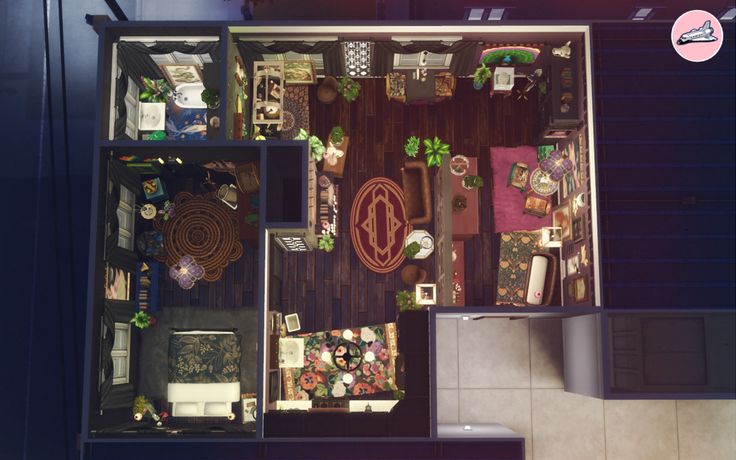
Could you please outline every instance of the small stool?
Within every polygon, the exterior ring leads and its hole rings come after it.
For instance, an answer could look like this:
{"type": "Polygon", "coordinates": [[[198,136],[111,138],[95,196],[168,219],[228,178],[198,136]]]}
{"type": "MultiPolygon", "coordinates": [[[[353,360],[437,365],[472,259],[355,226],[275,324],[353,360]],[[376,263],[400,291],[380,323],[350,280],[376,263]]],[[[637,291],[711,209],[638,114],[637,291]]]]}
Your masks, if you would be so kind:
{"type": "Polygon", "coordinates": [[[427,276],[426,270],[422,269],[417,266],[413,264],[409,264],[401,270],[401,278],[404,283],[408,285],[412,286],[416,284],[422,283],[426,280],[427,276]]]}
{"type": "Polygon", "coordinates": [[[333,103],[336,98],[338,93],[337,88],[338,83],[336,79],[331,76],[326,76],[317,89],[317,98],[321,103],[325,104],[329,104],[333,103]]]}

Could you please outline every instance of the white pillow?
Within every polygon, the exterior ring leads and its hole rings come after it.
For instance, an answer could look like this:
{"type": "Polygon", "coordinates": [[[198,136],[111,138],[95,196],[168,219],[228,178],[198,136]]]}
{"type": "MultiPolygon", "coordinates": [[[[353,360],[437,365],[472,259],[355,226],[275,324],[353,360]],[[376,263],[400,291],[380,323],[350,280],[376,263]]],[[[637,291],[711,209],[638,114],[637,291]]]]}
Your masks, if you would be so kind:
{"type": "Polygon", "coordinates": [[[230,403],[218,402],[210,402],[206,403],[205,402],[204,413],[205,416],[209,416],[228,415],[231,410],[230,403]]]}
{"type": "Polygon", "coordinates": [[[175,404],[175,416],[194,416],[199,415],[199,403],[187,402],[179,402],[175,404]]]}

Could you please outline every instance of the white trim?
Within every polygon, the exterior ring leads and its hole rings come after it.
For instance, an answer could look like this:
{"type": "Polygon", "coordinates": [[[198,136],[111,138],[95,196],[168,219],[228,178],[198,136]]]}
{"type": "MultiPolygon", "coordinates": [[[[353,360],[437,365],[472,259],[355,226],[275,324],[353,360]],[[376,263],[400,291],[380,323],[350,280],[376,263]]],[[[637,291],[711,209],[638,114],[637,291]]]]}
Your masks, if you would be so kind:
{"type": "Polygon", "coordinates": [[[406,42],[424,41],[445,42],[455,42],[460,41],[464,38],[461,36],[392,36],[391,41],[406,42]]]}
{"type": "Polygon", "coordinates": [[[393,26],[376,25],[304,26],[233,26],[229,28],[230,33],[249,34],[281,34],[300,33],[348,33],[353,34],[402,33],[457,34],[480,33],[555,33],[566,32],[583,33],[588,30],[588,25],[575,24],[569,25],[522,25],[472,24],[467,23],[460,25],[443,25],[439,24],[420,26],[413,25],[393,26]]]}
{"type": "Polygon", "coordinates": [[[215,36],[121,36],[118,41],[124,41],[150,43],[169,41],[181,42],[182,41],[190,43],[209,42],[219,42],[221,37],[215,36]]]}
{"type": "Polygon", "coordinates": [[[603,306],[603,297],[601,277],[600,233],[598,203],[597,162],[595,150],[594,123],[593,90],[592,59],[591,50],[592,44],[590,31],[587,27],[584,32],[585,54],[585,60],[586,66],[585,71],[587,79],[586,82],[587,114],[586,118],[587,130],[588,169],[588,173],[590,180],[590,199],[592,234],[592,258],[594,277],[595,294],[592,298],[593,304],[599,306],[603,306]]]}
{"type": "Polygon", "coordinates": [[[260,426],[262,433],[264,428],[263,420],[267,411],[268,399],[266,396],[269,391],[269,381],[270,371],[269,366],[268,345],[270,334],[268,328],[269,321],[268,307],[269,303],[270,263],[270,231],[264,228],[264,237],[263,241],[265,254],[263,268],[263,304],[258,307],[264,311],[262,327],[264,334],[264,343],[259,344],[261,354],[263,359],[262,376],[262,391],[256,396],[259,400],[258,406],[259,412],[256,423],[260,426]]]}
{"type": "Polygon", "coordinates": [[[270,42],[277,42],[287,41],[296,41],[313,42],[311,43],[322,41],[339,41],[339,36],[295,36],[285,35],[275,36],[269,35],[267,36],[259,36],[239,37],[238,41],[245,42],[261,42],[265,43],[270,42]]]}
{"type": "Polygon", "coordinates": [[[109,116],[108,131],[108,140],[114,140],[115,132],[114,134],[115,129],[114,129],[117,116],[116,106],[115,102],[116,98],[116,87],[118,75],[117,56],[117,43],[113,43],[111,56],[112,62],[112,68],[110,86],[109,116]]]}

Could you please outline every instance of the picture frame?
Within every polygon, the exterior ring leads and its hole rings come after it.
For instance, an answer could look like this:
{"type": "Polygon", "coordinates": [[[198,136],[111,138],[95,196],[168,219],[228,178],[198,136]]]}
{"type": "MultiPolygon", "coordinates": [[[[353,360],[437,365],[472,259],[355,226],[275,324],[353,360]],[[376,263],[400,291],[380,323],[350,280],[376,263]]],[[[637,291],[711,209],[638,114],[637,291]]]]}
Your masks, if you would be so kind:
{"type": "Polygon", "coordinates": [[[436,284],[426,283],[428,284],[416,284],[415,289],[415,300],[418,305],[435,305],[437,296],[437,288],[436,284]]]}
{"type": "Polygon", "coordinates": [[[273,370],[269,372],[269,403],[274,403],[280,399],[280,384],[279,371],[273,370]]]}
{"type": "Polygon", "coordinates": [[[571,226],[572,240],[576,243],[582,241],[585,233],[584,224],[582,216],[578,217],[573,217],[571,226]]]}
{"type": "Polygon", "coordinates": [[[580,303],[588,301],[590,297],[588,277],[584,275],[579,275],[571,278],[568,287],[568,292],[570,296],[575,303],[580,303]]]}
{"type": "Polygon", "coordinates": [[[316,76],[316,71],[313,60],[291,60],[284,62],[284,79],[287,84],[316,84],[317,81],[316,76]]]}
{"type": "Polygon", "coordinates": [[[160,64],[159,66],[173,90],[180,84],[191,83],[201,83],[203,79],[202,73],[198,66],[191,64],[160,64]]]}
{"type": "Polygon", "coordinates": [[[580,254],[578,253],[570,257],[565,260],[565,265],[566,275],[570,276],[571,275],[575,275],[579,274],[580,270],[580,254]]]}
{"type": "Polygon", "coordinates": [[[571,211],[569,201],[562,204],[552,209],[552,227],[561,227],[562,242],[571,240],[572,233],[571,228],[572,224],[571,219],[571,211]]]}

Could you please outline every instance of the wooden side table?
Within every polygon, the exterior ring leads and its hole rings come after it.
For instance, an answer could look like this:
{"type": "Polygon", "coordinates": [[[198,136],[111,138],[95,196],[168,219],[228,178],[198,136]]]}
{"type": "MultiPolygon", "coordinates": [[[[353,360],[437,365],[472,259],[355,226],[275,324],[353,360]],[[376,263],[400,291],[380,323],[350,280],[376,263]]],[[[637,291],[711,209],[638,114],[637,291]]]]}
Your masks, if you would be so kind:
{"type": "MultiPolygon", "coordinates": [[[[452,236],[453,240],[466,240],[480,233],[479,189],[475,188],[470,190],[465,189],[462,184],[463,176],[452,175],[451,185],[452,197],[459,196],[464,196],[466,199],[466,209],[459,212],[453,212],[452,219],[452,236]]],[[[477,157],[470,157],[466,175],[477,175],[478,169],[478,161],[477,157]]]]}
{"type": "Polygon", "coordinates": [[[343,178],[345,163],[348,152],[349,140],[349,136],[343,136],[343,142],[337,146],[328,141],[327,145],[328,149],[330,147],[336,148],[343,151],[344,155],[337,159],[337,163],[333,165],[329,164],[328,160],[323,160],[322,172],[329,172],[333,173],[335,178],[343,178]]]}

